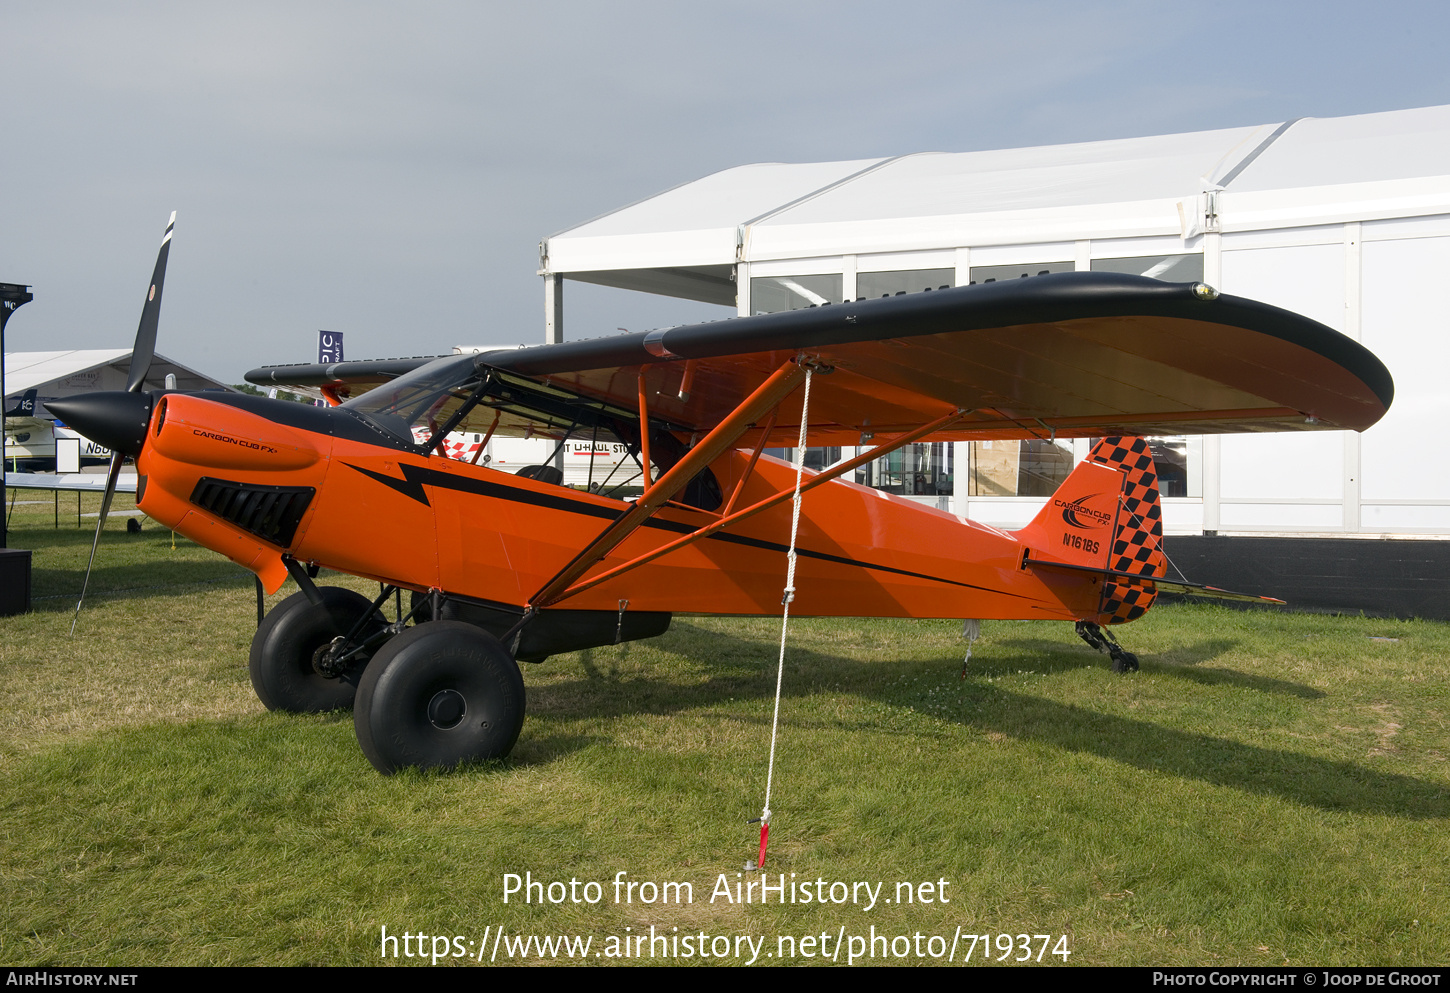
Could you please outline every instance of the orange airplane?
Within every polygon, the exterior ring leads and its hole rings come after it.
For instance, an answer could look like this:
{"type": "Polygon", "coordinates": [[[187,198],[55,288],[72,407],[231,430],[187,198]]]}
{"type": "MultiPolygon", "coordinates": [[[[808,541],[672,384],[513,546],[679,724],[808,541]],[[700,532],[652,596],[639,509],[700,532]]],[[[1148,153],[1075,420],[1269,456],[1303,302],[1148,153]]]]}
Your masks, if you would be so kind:
{"type": "Polygon", "coordinates": [[[445,766],[508,754],[522,727],[526,697],[517,661],[662,634],[673,614],[778,615],[786,598],[794,615],[1067,620],[1121,672],[1138,667],[1105,628],[1143,615],[1160,590],[1240,597],[1167,579],[1156,472],[1144,435],[1369,428],[1389,409],[1394,387],[1386,368],[1360,344],[1303,316],[1192,284],[1105,273],[1066,273],[595,339],[466,355],[262,368],[247,375],[255,383],[319,387],[334,406],[314,407],[242,394],[145,392],[171,232],[168,224],[137,337],[127,391],[84,395],[46,404],[56,415],[113,451],[112,485],[125,455],[137,461],[139,508],[155,520],[253,571],[272,593],[291,575],[301,589],[266,616],[253,641],[249,670],[259,698],[271,709],[312,712],[352,706],[360,747],[378,770],[445,766]],[[1007,532],[846,481],[844,474],[914,441],[1101,438],[1026,528],[1007,532]],[[552,460],[512,474],[449,456],[444,440],[458,432],[624,444],[636,462],[643,492],[631,499],[566,487],[552,460]],[[811,473],[764,454],[765,448],[870,444],[864,454],[811,473]],[[382,583],[377,599],[312,582],[320,566],[382,583]],[[404,589],[413,593],[391,624],[381,607],[404,589]],[[788,553],[795,555],[794,588],[781,594],[788,553]]]}

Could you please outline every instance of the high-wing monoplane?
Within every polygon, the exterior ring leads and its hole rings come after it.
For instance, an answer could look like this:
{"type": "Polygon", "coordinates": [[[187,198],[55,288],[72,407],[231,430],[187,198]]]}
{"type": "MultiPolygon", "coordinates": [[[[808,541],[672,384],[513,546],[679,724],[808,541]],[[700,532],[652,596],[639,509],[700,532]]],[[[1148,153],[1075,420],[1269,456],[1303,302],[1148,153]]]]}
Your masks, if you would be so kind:
{"type": "Polygon", "coordinates": [[[249,568],[273,592],[291,575],[301,589],[266,616],[251,647],[251,678],[268,708],[306,712],[352,706],[360,746],[378,770],[446,765],[507,754],[521,730],[526,698],[517,662],[663,633],[675,613],[778,615],[788,552],[796,557],[790,612],[799,615],[1068,620],[1121,671],[1137,665],[1104,628],[1142,616],[1162,589],[1221,593],[1167,580],[1157,477],[1144,435],[1369,428],[1388,410],[1394,389],[1386,368],[1360,344],[1309,319],[1207,287],[1102,272],[1052,275],[595,339],[466,355],[264,368],[247,374],[254,383],[319,387],[334,405],[323,409],[246,395],[139,391],[154,344],[169,226],[138,334],[128,391],[71,398],[47,406],[139,467],[138,506],[157,521],[249,568]],[[844,480],[850,471],[914,441],[1100,438],[1025,529],[1005,532],[844,480]],[[447,446],[457,431],[625,445],[637,470],[630,489],[564,487],[552,459],[510,475],[447,446]],[[802,472],[764,450],[815,445],[868,446],[820,472],[802,472]],[[312,581],[319,566],[379,581],[377,600],[312,581]],[[380,610],[400,590],[412,591],[411,610],[390,624],[380,610]],[[799,531],[792,531],[792,502],[800,492],[799,531]]]}

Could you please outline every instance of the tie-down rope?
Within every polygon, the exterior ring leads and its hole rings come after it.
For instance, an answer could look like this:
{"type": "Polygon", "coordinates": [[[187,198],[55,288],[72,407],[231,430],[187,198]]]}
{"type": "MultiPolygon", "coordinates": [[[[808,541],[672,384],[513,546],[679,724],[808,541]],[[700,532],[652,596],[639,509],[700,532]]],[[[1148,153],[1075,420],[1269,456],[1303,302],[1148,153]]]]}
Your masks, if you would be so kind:
{"type": "Polygon", "coordinates": [[[813,369],[807,364],[799,433],[795,456],[796,474],[786,582],[782,595],[783,617],[772,730],[764,805],[760,819],[761,829],[757,868],[764,866],[771,812],[770,799],[773,782],[773,771],[778,735],[778,724],[790,604],[795,596],[795,575],[797,560],[796,546],[802,499],[801,491],[807,435],[809,403],[813,369]]]}

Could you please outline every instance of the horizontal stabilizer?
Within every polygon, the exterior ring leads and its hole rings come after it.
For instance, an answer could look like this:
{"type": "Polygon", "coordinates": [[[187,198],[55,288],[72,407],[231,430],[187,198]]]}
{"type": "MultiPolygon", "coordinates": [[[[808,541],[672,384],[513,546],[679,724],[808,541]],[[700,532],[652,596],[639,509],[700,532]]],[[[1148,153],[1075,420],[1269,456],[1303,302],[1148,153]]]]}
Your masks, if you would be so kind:
{"type": "Polygon", "coordinates": [[[1278,605],[1284,605],[1285,601],[1270,597],[1233,592],[1206,585],[1169,580],[1161,577],[1139,575],[1110,569],[1076,565],[1028,557],[1024,561],[1024,565],[1030,568],[1043,568],[1092,573],[1112,578],[1130,579],[1137,583],[1151,584],[1160,591],[1223,600],[1278,605]]]}

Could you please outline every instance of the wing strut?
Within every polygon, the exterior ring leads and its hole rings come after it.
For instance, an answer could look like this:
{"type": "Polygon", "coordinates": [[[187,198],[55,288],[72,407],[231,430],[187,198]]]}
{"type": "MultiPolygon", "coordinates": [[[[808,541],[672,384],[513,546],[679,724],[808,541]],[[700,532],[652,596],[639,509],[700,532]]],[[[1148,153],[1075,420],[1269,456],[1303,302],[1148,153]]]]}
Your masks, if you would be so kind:
{"type": "Polygon", "coordinates": [[[646,379],[642,368],[638,377],[638,393],[640,432],[640,459],[645,493],[647,494],[652,485],[650,474],[651,457],[650,453],[649,440],[650,433],[648,415],[646,379]]]}
{"type": "MultiPolygon", "coordinates": [[[[585,591],[605,581],[655,560],[668,553],[707,537],[736,523],[793,498],[795,489],[788,488],[732,514],[723,517],[690,533],[656,548],[631,560],[551,595],[550,604],[585,591]]],[[[806,492],[934,432],[941,430],[964,417],[969,412],[959,408],[935,420],[825,470],[802,483],[800,492],[806,492]]],[[[586,570],[577,570],[575,579],[586,570]]]]}
{"type": "MultiPolygon", "coordinates": [[[[557,601],[570,585],[647,521],[698,474],[746,433],[758,419],[782,400],[805,378],[805,369],[793,358],[781,366],[759,387],[714,428],[677,463],[646,489],[635,504],[602,532],[565,567],[530,599],[529,608],[536,609],[547,607],[557,601]]],[[[641,437],[648,437],[649,426],[644,414],[644,392],[641,388],[641,437]]]]}
{"type": "Polygon", "coordinates": [[[735,487],[721,514],[722,517],[728,517],[733,509],[740,494],[743,490],[767,444],[777,418],[778,408],[773,410],[762,432],[759,440],[745,469],[735,487]]]}

